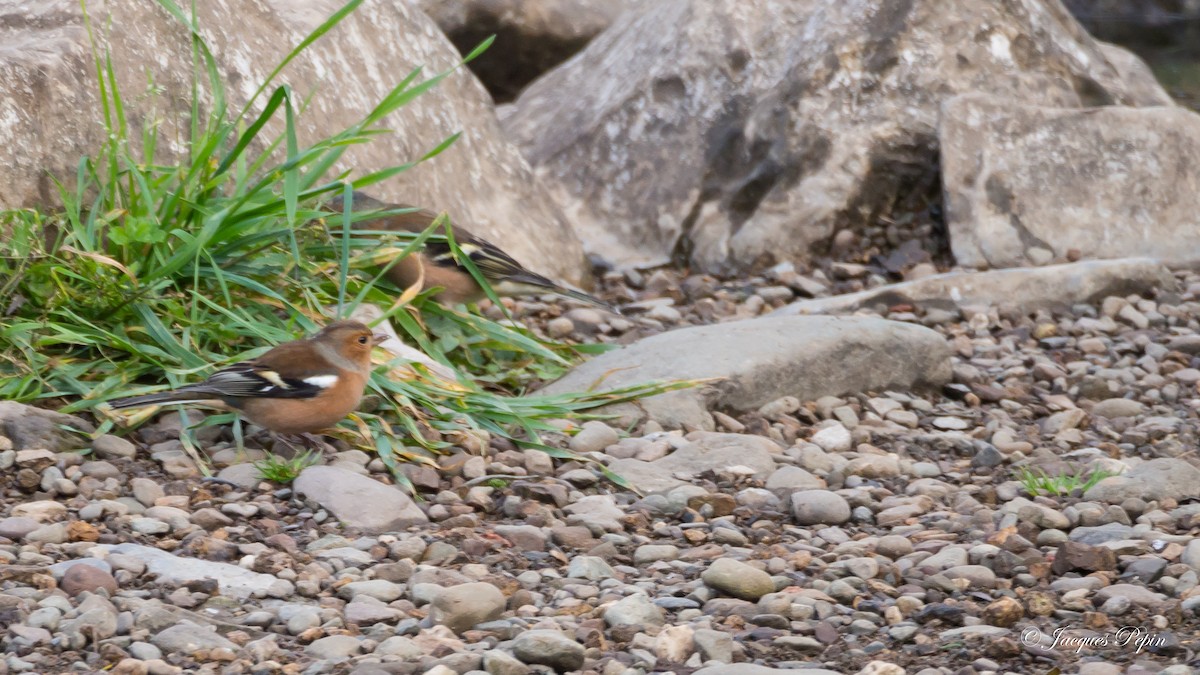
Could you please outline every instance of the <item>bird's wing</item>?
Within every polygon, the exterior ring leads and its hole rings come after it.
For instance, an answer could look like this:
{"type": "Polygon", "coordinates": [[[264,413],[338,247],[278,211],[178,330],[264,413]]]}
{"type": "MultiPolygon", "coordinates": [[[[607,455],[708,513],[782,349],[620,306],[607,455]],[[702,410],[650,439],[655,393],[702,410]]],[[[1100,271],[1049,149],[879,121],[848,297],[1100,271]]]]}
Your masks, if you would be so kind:
{"type": "MultiPolygon", "coordinates": [[[[483,276],[491,281],[502,281],[518,276],[535,276],[503,250],[483,239],[456,228],[454,234],[459,249],[470,258],[483,276]]],[[[426,243],[426,249],[430,258],[435,264],[446,267],[462,267],[455,259],[448,243],[441,241],[431,241],[426,243]]]]}
{"type": "Polygon", "coordinates": [[[203,382],[180,389],[198,393],[208,393],[224,398],[312,398],[336,384],[338,377],[336,371],[326,368],[309,368],[290,371],[286,377],[265,363],[258,360],[233,364],[218,371],[203,382]]]}

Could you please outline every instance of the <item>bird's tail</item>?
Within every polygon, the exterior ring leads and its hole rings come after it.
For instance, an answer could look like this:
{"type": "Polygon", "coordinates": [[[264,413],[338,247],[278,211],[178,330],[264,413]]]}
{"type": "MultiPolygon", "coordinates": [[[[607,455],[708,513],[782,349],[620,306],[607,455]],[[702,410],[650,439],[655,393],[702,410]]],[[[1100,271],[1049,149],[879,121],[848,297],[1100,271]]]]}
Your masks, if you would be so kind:
{"type": "Polygon", "coordinates": [[[614,306],[586,293],[572,289],[556,286],[554,291],[564,296],[591,304],[607,310],[615,314],[621,314],[620,310],[614,306]]]}
{"type": "Polygon", "coordinates": [[[587,293],[562,286],[541,275],[526,271],[522,273],[508,276],[503,282],[518,287],[525,286],[532,292],[550,292],[597,306],[618,315],[622,313],[617,308],[587,293]]]}
{"type": "Polygon", "coordinates": [[[218,398],[210,392],[196,390],[189,387],[185,387],[177,390],[131,397],[108,402],[109,406],[114,409],[136,408],[168,403],[175,404],[185,404],[210,402],[218,398]]]}

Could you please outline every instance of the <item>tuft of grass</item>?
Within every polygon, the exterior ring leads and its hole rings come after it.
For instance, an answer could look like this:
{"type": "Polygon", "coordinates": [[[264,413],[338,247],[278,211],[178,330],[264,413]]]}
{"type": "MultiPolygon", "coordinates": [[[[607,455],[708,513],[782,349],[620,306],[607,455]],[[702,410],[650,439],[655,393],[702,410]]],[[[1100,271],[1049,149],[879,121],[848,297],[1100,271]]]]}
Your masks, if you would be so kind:
{"type": "Polygon", "coordinates": [[[257,469],[261,478],[279,484],[289,484],[295,480],[303,470],[318,463],[321,455],[312,451],[306,451],[290,459],[286,459],[270,453],[264,459],[254,462],[253,466],[257,469]]]}
{"type": "Polygon", "coordinates": [[[1071,495],[1077,491],[1084,493],[1096,485],[1100,481],[1118,474],[1102,469],[1098,469],[1089,473],[1062,474],[1051,476],[1041,469],[1034,471],[1024,467],[1020,471],[1018,479],[1027,493],[1034,496],[1044,495],[1063,496],[1071,495]]]}
{"type": "MultiPolygon", "coordinates": [[[[109,55],[91,32],[97,85],[108,138],[93,156],[80,160],[71,186],[58,181],[63,210],[51,213],[25,209],[0,213],[0,284],[0,399],[48,403],[68,412],[94,410],[109,398],[146,393],[201,378],[211,370],[317,329],[330,313],[344,318],[365,302],[379,306],[407,340],[460,374],[450,383],[420,368],[377,370],[369,385],[380,401],[374,410],[353,419],[359,446],[377,451],[398,481],[404,482],[400,461],[422,461],[480,429],[559,456],[574,456],[541,443],[539,433],[552,429],[547,420],[587,416],[595,407],[679,388],[690,383],[651,384],[600,394],[517,396],[532,379],[557,375],[590,349],[540,341],[527,330],[433,303],[425,292],[391,287],[379,266],[413,252],[433,237],[446,237],[443,218],[419,235],[353,230],[354,212],[332,214],[320,206],[332,195],[369,187],[435,157],[456,141],[457,134],[437,142],[417,160],[358,176],[329,174],[346,149],[388,133],[383,120],[446,78],[454,68],[425,78],[420,67],[409,73],[354,125],[305,147],[296,142],[304,106],[287,85],[273,83],[280,70],[357,8],[363,0],[350,0],[292,50],[241,109],[230,108],[215,60],[191,16],[170,0],[156,0],[187,28],[192,40],[193,100],[189,141],[183,158],[160,158],[156,114],[141,129],[132,129],[109,55]],[[265,131],[273,120],[283,126],[275,137],[265,131]]],[[[130,420],[108,418],[100,425],[99,434],[130,420]]],[[[490,44],[489,39],[455,67],[472,59],[490,44]]],[[[470,262],[451,240],[449,245],[469,267],[470,262]]]]}

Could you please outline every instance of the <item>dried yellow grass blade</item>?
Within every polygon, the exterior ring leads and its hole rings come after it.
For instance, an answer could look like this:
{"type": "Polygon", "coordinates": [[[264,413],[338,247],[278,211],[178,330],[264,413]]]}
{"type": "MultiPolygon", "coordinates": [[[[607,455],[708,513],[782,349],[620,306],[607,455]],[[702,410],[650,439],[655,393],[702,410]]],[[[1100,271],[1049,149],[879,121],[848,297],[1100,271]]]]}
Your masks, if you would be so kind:
{"type": "Polygon", "coordinates": [[[62,245],[59,250],[77,255],[114,268],[120,271],[131,280],[135,286],[139,283],[135,275],[124,265],[118,261],[108,256],[102,254],[86,251],[82,251],[69,245],[62,245]]]}

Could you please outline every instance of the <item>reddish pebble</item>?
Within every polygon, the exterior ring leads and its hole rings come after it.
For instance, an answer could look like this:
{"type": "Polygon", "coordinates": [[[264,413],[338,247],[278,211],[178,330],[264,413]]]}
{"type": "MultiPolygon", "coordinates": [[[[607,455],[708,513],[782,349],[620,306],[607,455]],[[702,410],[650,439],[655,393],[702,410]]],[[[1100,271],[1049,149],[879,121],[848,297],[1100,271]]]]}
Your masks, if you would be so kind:
{"type": "Polygon", "coordinates": [[[60,583],[60,588],[70,596],[75,596],[85,591],[94,592],[102,588],[108,591],[110,596],[116,593],[118,585],[113,576],[108,572],[92,565],[80,563],[72,566],[65,573],[60,583]]]}

